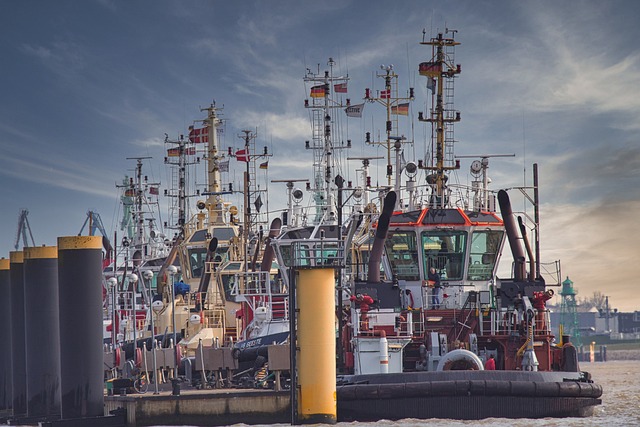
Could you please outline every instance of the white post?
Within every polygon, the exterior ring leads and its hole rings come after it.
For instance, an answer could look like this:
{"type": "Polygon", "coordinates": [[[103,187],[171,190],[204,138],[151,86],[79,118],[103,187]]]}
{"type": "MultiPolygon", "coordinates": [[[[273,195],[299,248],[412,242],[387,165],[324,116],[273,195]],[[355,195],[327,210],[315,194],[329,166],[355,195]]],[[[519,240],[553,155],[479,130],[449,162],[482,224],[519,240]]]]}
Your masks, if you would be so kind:
{"type": "Polygon", "coordinates": [[[175,360],[174,369],[174,378],[178,377],[178,346],[176,331],[175,308],[175,291],[174,286],[175,274],[177,273],[177,269],[174,265],[170,265],[167,270],[171,278],[171,293],[172,315],[173,343],[174,345],[174,362],[175,360]]]}
{"type": "Polygon", "coordinates": [[[385,335],[380,337],[380,373],[385,374],[389,372],[389,364],[388,343],[385,335]]]}

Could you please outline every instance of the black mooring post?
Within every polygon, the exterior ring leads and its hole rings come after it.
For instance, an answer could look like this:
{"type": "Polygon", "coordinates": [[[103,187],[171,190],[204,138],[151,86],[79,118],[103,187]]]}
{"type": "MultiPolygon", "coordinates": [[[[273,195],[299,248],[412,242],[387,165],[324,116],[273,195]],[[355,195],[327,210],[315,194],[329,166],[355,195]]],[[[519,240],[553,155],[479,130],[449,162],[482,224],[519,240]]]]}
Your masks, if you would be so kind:
{"type": "Polygon", "coordinates": [[[60,326],[61,406],[63,419],[95,417],[104,415],[104,385],[102,321],[102,236],[72,236],[58,238],[58,267],[60,326]]]}
{"type": "Polygon", "coordinates": [[[12,405],[14,418],[26,416],[27,412],[27,394],[26,355],[24,289],[24,255],[23,251],[10,252],[10,273],[11,295],[11,347],[13,380],[12,385],[12,405]]]}
{"type": "Polygon", "coordinates": [[[27,385],[27,417],[34,418],[59,419],[60,415],[60,356],[57,246],[40,246],[38,247],[28,247],[24,249],[24,287],[25,309],[26,361],[27,385]]]}
{"type": "Polygon", "coordinates": [[[10,274],[10,260],[7,258],[0,258],[0,294],[3,296],[0,300],[0,324],[4,332],[4,336],[8,338],[5,342],[5,350],[0,352],[0,412],[8,413],[12,406],[12,371],[11,360],[12,354],[11,331],[11,297],[10,274]]]}

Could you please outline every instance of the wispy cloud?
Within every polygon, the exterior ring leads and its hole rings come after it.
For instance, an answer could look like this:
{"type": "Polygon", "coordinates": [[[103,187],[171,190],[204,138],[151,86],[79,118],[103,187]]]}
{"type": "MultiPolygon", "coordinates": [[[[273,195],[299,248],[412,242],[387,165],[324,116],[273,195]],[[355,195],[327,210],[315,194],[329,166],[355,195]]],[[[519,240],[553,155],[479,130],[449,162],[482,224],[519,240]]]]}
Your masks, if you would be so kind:
{"type": "Polygon", "coordinates": [[[57,41],[55,40],[45,45],[29,44],[23,44],[21,48],[23,53],[36,59],[46,68],[53,72],[56,76],[68,82],[72,82],[79,72],[85,68],[86,63],[84,57],[83,50],[80,45],[71,40],[63,41],[57,41]]]}
{"type": "Polygon", "coordinates": [[[20,180],[44,185],[48,187],[67,189],[94,196],[112,198],[114,193],[113,183],[105,183],[101,174],[94,169],[81,164],[71,162],[61,158],[48,160],[42,159],[27,160],[23,158],[5,156],[0,162],[0,175],[20,180]]]}

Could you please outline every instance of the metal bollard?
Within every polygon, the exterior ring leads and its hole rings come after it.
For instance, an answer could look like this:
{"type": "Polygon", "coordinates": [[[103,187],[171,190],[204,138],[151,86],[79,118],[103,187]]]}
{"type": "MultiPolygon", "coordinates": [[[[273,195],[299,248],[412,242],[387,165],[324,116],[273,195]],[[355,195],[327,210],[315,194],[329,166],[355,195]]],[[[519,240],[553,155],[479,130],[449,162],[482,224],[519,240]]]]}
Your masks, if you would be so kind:
{"type": "Polygon", "coordinates": [[[172,395],[177,396],[181,395],[180,394],[180,380],[176,378],[172,378],[174,379],[171,379],[172,387],[172,395]]]}

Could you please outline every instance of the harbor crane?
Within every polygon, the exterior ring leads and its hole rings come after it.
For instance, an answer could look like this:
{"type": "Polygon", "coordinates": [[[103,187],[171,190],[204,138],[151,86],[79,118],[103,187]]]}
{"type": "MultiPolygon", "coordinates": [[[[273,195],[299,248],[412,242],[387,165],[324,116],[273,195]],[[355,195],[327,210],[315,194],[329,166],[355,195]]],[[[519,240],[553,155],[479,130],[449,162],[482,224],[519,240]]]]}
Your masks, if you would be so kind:
{"type": "Polygon", "coordinates": [[[27,218],[29,211],[26,209],[22,209],[20,213],[16,237],[14,245],[15,250],[18,251],[19,249],[20,238],[22,237],[23,248],[29,246],[29,242],[28,237],[30,237],[31,244],[32,248],[35,244],[32,232],[27,218]]]}
{"type": "Polygon", "coordinates": [[[87,213],[87,217],[84,222],[78,235],[82,235],[83,232],[88,225],[89,236],[93,236],[96,235],[96,231],[98,231],[102,234],[103,238],[103,246],[109,257],[112,255],[113,248],[110,242],[106,231],[103,224],[100,216],[97,212],[90,210],[87,213]]]}

